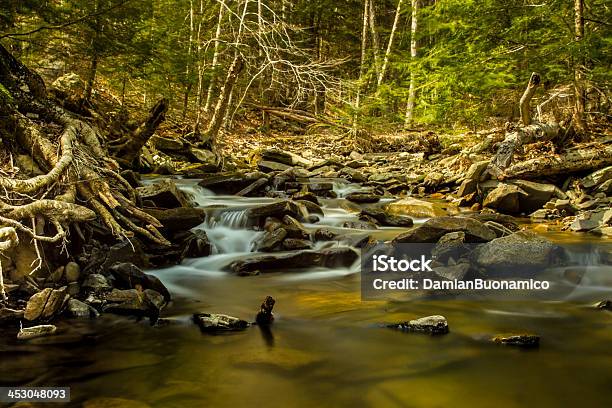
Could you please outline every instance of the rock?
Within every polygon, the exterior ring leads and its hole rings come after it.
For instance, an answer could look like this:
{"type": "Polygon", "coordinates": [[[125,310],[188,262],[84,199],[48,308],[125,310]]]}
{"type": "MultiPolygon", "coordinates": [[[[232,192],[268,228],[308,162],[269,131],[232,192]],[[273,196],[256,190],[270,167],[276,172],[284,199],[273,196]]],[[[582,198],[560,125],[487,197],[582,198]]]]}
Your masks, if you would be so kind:
{"type": "Polygon", "coordinates": [[[105,276],[100,274],[89,274],[82,283],[82,287],[87,290],[95,292],[100,292],[110,290],[111,286],[105,276]]]}
{"type": "Polygon", "coordinates": [[[235,194],[249,186],[254,182],[261,178],[266,178],[265,174],[260,172],[247,173],[233,172],[221,173],[211,174],[204,176],[198,185],[219,194],[235,194]]]}
{"type": "Polygon", "coordinates": [[[293,194],[292,199],[298,201],[296,200],[307,201],[315,204],[318,206],[320,205],[319,201],[316,195],[311,192],[300,192],[293,194]]]}
{"type": "Polygon", "coordinates": [[[579,232],[591,231],[597,228],[601,225],[609,222],[609,218],[604,222],[605,217],[606,219],[606,214],[612,214],[609,210],[601,210],[597,211],[591,211],[585,212],[576,217],[569,227],[572,231],[579,232]]]}
{"type": "Polygon", "coordinates": [[[252,183],[235,194],[238,196],[245,196],[243,197],[255,195],[258,191],[259,191],[265,186],[268,184],[268,179],[264,177],[263,177],[256,180],[252,183]]]}
{"type": "Polygon", "coordinates": [[[300,205],[304,206],[308,213],[313,214],[325,215],[322,209],[319,205],[314,203],[310,201],[301,200],[297,200],[296,203],[300,205]]]}
{"type": "Polygon", "coordinates": [[[257,165],[260,170],[267,173],[269,172],[276,171],[284,171],[291,168],[291,166],[276,162],[270,161],[263,160],[259,161],[257,165]]]}
{"type": "Polygon", "coordinates": [[[465,244],[465,233],[462,231],[448,233],[442,236],[432,250],[431,254],[433,259],[440,262],[446,263],[450,257],[456,261],[464,255],[469,252],[469,248],[465,244]]]}
{"type": "Polygon", "coordinates": [[[162,282],[156,276],[144,273],[142,270],[132,263],[117,263],[109,269],[115,279],[115,286],[120,289],[151,289],[161,294],[167,302],[171,300],[171,296],[168,290],[162,282]]]}
{"type": "Polygon", "coordinates": [[[350,193],[345,196],[346,199],[352,202],[359,203],[375,203],[379,201],[380,201],[380,196],[371,193],[357,192],[352,192],[354,193],[350,193]]]}
{"type": "Polygon", "coordinates": [[[464,197],[476,192],[477,188],[477,181],[472,179],[465,179],[461,184],[458,190],[457,196],[460,197],[464,197]]]}
{"type": "Polygon", "coordinates": [[[603,168],[596,171],[583,178],[581,181],[582,186],[588,189],[604,183],[612,179],[612,165],[607,167],[603,168]]]}
{"type": "Polygon", "coordinates": [[[465,179],[477,181],[481,181],[481,177],[488,166],[490,161],[482,161],[473,163],[468,169],[465,175],[465,179]]]}
{"type": "Polygon", "coordinates": [[[495,239],[476,248],[472,253],[474,262],[485,270],[485,275],[490,277],[505,276],[531,276],[536,272],[553,265],[563,259],[563,250],[549,241],[531,232],[521,231],[507,236],[495,239]]]}
{"type": "Polygon", "coordinates": [[[177,138],[171,138],[154,135],[148,140],[157,150],[175,152],[183,150],[184,146],[184,142],[177,138]]]}
{"type": "Polygon", "coordinates": [[[358,255],[352,248],[331,248],[314,251],[302,251],[286,254],[263,256],[256,256],[239,260],[230,264],[230,269],[235,273],[242,275],[251,275],[257,273],[268,273],[299,269],[304,269],[312,267],[325,267],[329,268],[338,267],[349,267],[358,259],[358,255]]]}
{"type": "Polygon", "coordinates": [[[449,332],[449,327],[446,319],[444,316],[434,315],[399,323],[388,325],[387,327],[409,332],[414,332],[425,333],[433,335],[446,334],[449,332]]]}
{"type": "Polygon", "coordinates": [[[602,310],[607,310],[612,311],[612,301],[608,300],[602,300],[594,305],[594,308],[602,310]]]}
{"type": "Polygon", "coordinates": [[[197,148],[190,146],[188,150],[191,157],[196,161],[200,163],[204,163],[213,168],[218,168],[218,162],[217,157],[212,151],[205,149],[197,148]]]}
{"type": "Polygon", "coordinates": [[[527,196],[520,195],[519,203],[520,211],[527,213],[532,212],[540,208],[553,197],[557,197],[563,199],[567,197],[559,188],[552,184],[546,184],[523,180],[513,180],[509,182],[518,187],[523,191],[527,193],[527,196]]]}
{"type": "Polygon", "coordinates": [[[163,226],[163,230],[169,232],[189,230],[203,223],[206,218],[206,211],[202,208],[178,207],[177,208],[163,209],[144,209],[145,212],[159,220],[163,226]]]}
{"type": "Polygon", "coordinates": [[[427,218],[445,216],[449,215],[449,213],[441,204],[425,201],[410,197],[408,197],[388,204],[385,208],[388,213],[392,215],[409,216],[419,218],[427,218]]]}
{"type": "Polygon", "coordinates": [[[57,78],[51,85],[49,90],[59,94],[64,98],[69,96],[80,97],[85,89],[85,82],[81,79],[79,75],[71,72],[72,73],[67,73],[57,78]]]}
{"type": "Polygon", "coordinates": [[[203,332],[214,332],[237,331],[243,330],[249,327],[249,323],[241,319],[223,314],[207,313],[197,313],[192,316],[194,321],[203,332]]]}
{"type": "Polygon", "coordinates": [[[64,266],[61,266],[57,268],[47,277],[46,282],[56,283],[60,282],[64,275],[64,266]]]}
{"type": "Polygon", "coordinates": [[[263,326],[269,325],[273,322],[274,318],[272,311],[275,304],[275,300],[271,296],[267,296],[261,305],[260,310],[257,314],[255,320],[258,325],[263,326]]]}
{"type": "Polygon", "coordinates": [[[271,231],[267,231],[262,235],[260,239],[256,241],[255,246],[258,251],[267,252],[273,251],[278,248],[283,241],[287,234],[287,230],[281,227],[282,228],[277,228],[271,231]]]}
{"type": "Polygon", "coordinates": [[[173,180],[165,179],[156,183],[142,187],[138,187],[136,190],[142,199],[153,202],[156,207],[163,208],[191,207],[192,203],[185,193],[178,189],[173,180]]]}
{"type": "Polygon", "coordinates": [[[508,184],[501,183],[488,194],[483,202],[483,207],[492,208],[505,213],[520,213],[520,201],[525,199],[527,197],[527,193],[517,186],[508,184]]]}
{"type": "Polygon", "coordinates": [[[304,239],[309,239],[310,234],[306,230],[300,222],[290,215],[285,215],[282,220],[284,229],[287,231],[287,237],[291,238],[304,239]]]}
{"type": "Polygon", "coordinates": [[[368,230],[377,229],[377,225],[373,223],[368,221],[358,220],[356,221],[345,221],[342,225],[343,228],[354,229],[368,230]]]}
{"type": "Polygon", "coordinates": [[[114,289],[103,298],[107,302],[103,307],[103,311],[118,314],[123,314],[141,316],[145,316],[153,318],[157,318],[161,310],[166,303],[163,296],[159,293],[150,289],[146,289],[141,292],[136,289],[122,290],[118,289],[114,289]]]}
{"type": "Polygon", "coordinates": [[[465,280],[471,268],[469,262],[461,262],[453,265],[443,266],[435,266],[433,269],[436,274],[441,277],[445,279],[452,280],[465,280]]]}
{"type": "Polygon", "coordinates": [[[539,347],[540,336],[533,334],[500,334],[494,336],[491,341],[498,344],[528,348],[535,347],[539,347]]]}
{"type": "Polygon", "coordinates": [[[312,161],[304,158],[296,154],[278,149],[274,148],[270,148],[268,149],[262,150],[260,154],[263,159],[272,161],[280,163],[291,166],[295,166],[298,165],[304,167],[309,167],[313,165],[312,161]]]}
{"type": "Polygon", "coordinates": [[[480,213],[476,213],[465,215],[468,217],[484,223],[492,221],[496,223],[500,224],[512,231],[518,231],[519,227],[517,219],[512,216],[493,212],[484,212],[480,213]]]}
{"type": "Polygon", "coordinates": [[[87,304],[76,299],[70,299],[68,302],[67,310],[69,314],[73,317],[78,318],[96,318],[100,315],[95,309],[87,304]]]}
{"type": "Polygon", "coordinates": [[[75,262],[68,262],[65,267],[64,274],[65,277],[67,282],[71,283],[72,282],[76,282],[79,280],[80,274],[80,266],[75,262]]]}
{"type": "Polygon", "coordinates": [[[17,335],[17,339],[22,340],[27,340],[40,337],[52,335],[57,331],[57,327],[54,325],[39,325],[20,329],[17,335]]]}
{"type": "Polygon", "coordinates": [[[69,297],[66,293],[66,287],[56,290],[51,288],[47,288],[31,296],[26,305],[24,314],[24,318],[31,321],[39,319],[43,320],[52,318],[63,306],[69,297]]]}
{"type": "Polygon", "coordinates": [[[376,220],[379,224],[383,226],[402,227],[409,227],[413,226],[413,221],[410,217],[391,215],[387,213],[387,212],[380,208],[366,208],[361,211],[360,216],[360,220],[363,217],[370,217],[376,220]]]}
{"type": "Polygon", "coordinates": [[[602,193],[607,195],[611,195],[612,193],[612,180],[607,180],[601,184],[596,187],[594,191],[598,193],[602,193]]]}
{"type": "Polygon", "coordinates": [[[504,236],[511,235],[514,231],[506,227],[502,224],[498,223],[494,221],[486,221],[484,224],[495,233],[498,238],[504,236]]]}
{"type": "Polygon", "coordinates": [[[204,229],[195,229],[181,234],[181,236],[175,236],[175,239],[178,239],[184,246],[186,242],[185,257],[196,258],[208,256],[212,253],[212,245],[204,229]]]}
{"type": "Polygon", "coordinates": [[[12,322],[21,320],[24,316],[24,310],[17,310],[5,307],[0,303],[0,324],[7,322],[12,322]]]}
{"type": "Polygon", "coordinates": [[[437,242],[443,236],[449,233],[462,231],[465,235],[465,242],[471,243],[478,242],[486,242],[496,238],[496,234],[482,223],[472,218],[454,217],[439,217],[431,219],[407,232],[396,237],[392,242],[399,243],[432,243],[437,242]]]}
{"type": "Polygon", "coordinates": [[[289,215],[297,219],[302,219],[307,216],[305,209],[299,206],[299,204],[289,200],[284,200],[273,203],[251,208],[246,213],[247,217],[251,220],[253,225],[262,225],[266,217],[276,217],[281,218],[287,215],[289,215]]]}
{"type": "Polygon", "coordinates": [[[319,228],[321,229],[317,229],[314,233],[314,239],[317,241],[330,241],[335,239],[337,235],[338,234],[336,234],[330,230],[325,228],[319,228]]]}
{"type": "MultiPolygon", "coordinates": [[[[340,170],[340,174],[343,175],[347,176],[347,178],[351,181],[358,183],[362,183],[368,181],[368,177],[363,173],[360,171],[353,168],[352,169],[348,162],[346,167],[345,167],[340,170]]],[[[363,163],[361,162],[352,162],[355,163],[363,163]]]]}
{"type": "Polygon", "coordinates": [[[282,243],[282,245],[283,249],[293,251],[293,250],[297,250],[312,249],[313,246],[311,242],[303,239],[291,238],[286,238],[282,243]]]}
{"type": "Polygon", "coordinates": [[[554,201],[553,208],[559,211],[564,212],[571,214],[575,213],[576,210],[571,203],[569,199],[558,199],[554,201]]]}

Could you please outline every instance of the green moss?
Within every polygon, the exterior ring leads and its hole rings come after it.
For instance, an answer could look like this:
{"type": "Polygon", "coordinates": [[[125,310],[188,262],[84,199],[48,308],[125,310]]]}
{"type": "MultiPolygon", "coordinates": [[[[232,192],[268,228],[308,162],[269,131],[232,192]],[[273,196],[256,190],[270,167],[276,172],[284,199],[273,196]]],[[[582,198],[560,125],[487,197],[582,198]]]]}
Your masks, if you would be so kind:
{"type": "Polygon", "coordinates": [[[13,98],[9,91],[1,84],[0,85],[0,102],[10,102],[14,99],[13,98]]]}

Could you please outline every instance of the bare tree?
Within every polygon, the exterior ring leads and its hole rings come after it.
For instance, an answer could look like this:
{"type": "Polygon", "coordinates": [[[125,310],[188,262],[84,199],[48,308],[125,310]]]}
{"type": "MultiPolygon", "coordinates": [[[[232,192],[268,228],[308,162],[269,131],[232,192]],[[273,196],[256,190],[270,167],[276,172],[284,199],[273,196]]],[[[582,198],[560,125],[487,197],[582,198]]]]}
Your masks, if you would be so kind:
{"type": "Polygon", "coordinates": [[[390,55],[392,50],[394,38],[396,33],[400,17],[403,0],[399,0],[397,6],[393,24],[390,34],[385,53],[382,66],[379,73],[377,82],[377,86],[380,86],[384,80],[389,61],[390,55]]]}
{"type": "MultiPolygon", "coordinates": [[[[418,0],[412,0],[411,4],[412,8],[411,25],[411,44],[410,48],[411,54],[411,60],[414,64],[417,56],[417,38],[416,38],[418,23],[418,0]]],[[[412,122],[413,118],[415,102],[416,90],[415,86],[416,78],[413,66],[410,77],[409,93],[406,110],[405,121],[406,126],[412,122]]]]}
{"type": "Polygon", "coordinates": [[[219,54],[219,50],[221,31],[224,16],[225,6],[224,0],[220,0],[220,4],[217,25],[215,33],[214,46],[214,52],[212,61],[212,65],[213,75],[210,81],[206,96],[206,100],[204,108],[204,112],[208,113],[210,108],[213,89],[215,85],[216,79],[216,70],[218,66],[219,54]]]}
{"type": "MultiPolygon", "coordinates": [[[[575,97],[574,126],[577,130],[583,132],[585,128],[584,118],[585,104],[584,77],[584,60],[580,57],[575,63],[574,69],[575,83],[574,81],[575,91],[575,97]]],[[[584,34],[584,0],[574,0],[575,24],[575,40],[578,44],[583,40],[584,34]]]]}

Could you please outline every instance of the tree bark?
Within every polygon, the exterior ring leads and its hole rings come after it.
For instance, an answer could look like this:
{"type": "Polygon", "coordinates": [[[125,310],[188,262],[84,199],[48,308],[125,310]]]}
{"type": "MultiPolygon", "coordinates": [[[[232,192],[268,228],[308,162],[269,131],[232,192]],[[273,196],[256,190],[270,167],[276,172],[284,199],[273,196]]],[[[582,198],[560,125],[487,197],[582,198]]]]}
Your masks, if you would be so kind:
{"type": "Polygon", "coordinates": [[[403,0],[399,0],[397,6],[393,24],[390,34],[386,50],[384,57],[382,66],[378,77],[377,86],[380,86],[384,80],[386,73],[392,48],[395,35],[399,21],[400,17],[403,0]]]}
{"type": "Polygon", "coordinates": [[[221,28],[223,20],[224,14],[225,5],[224,0],[220,0],[220,6],[216,30],[215,34],[214,49],[213,57],[212,62],[212,67],[213,73],[208,87],[204,109],[205,114],[209,112],[212,98],[212,95],[217,75],[216,70],[218,65],[219,49],[220,44],[219,39],[221,35],[221,28]]]}
{"type": "Polygon", "coordinates": [[[209,125],[202,139],[203,142],[208,143],[214,148],[216,145],[216,140],[220,129],[222,125],[225,114],[228,108],[228,103],[230,95],[243,67],[243,61],[240,56],[236,56],[233,61],[228,70],[227,76],[222,88],[209,125]]]}
{"type": "MultiPolygon", "coordinates": [[[[585,62],[583,58],[579,57],[575,63],[574,69],[575,83],[574,81],[575,94],[574,127],[580,132],[584,132],[586,128],[584,120],[585,104],[584,77],[583,71],[585,62]]],[[[581,43],[584,36],[584,17],[583,13],[584,5],[584,0],[574,0],[575,22],[575,39],[576,43],[581,43]]]]}
{"type": "MultiPolygon", "coordinates": [[[[417,55],[417,41],[416,37],[418,25],[418,7],[419,5],[418,0],[412,0],[411,4],[412,8],[411,27],[411,61],[414,65],[417,55]]],[[[414,70],[414,66],[411,71],[410,80],[408,100],[407,102],[405,120],[405,127],[411,124],[413,120],[416,92],[416,80],[414,70]]]]}
{"type": "Polygon", "coordinates": [[[365,65],[367,42],[368,15],[369,13],[369,0],[364,0],[363,21],[362,26],[361,49],[361,55],[360,66],[359,79],[357,87],[357,93],[355,103],[355,112],[353,118],[353,131],[357,132],[357,123],[358,111],[360,107],[361,101],[362,82],[364,77],[365,71],[365,65]]]}
{"type": "Polygon", "coordinates": [[[612,145],[607,145],[581,149],[570,150],[558,155],[550,155],[515,163],[497,177],[501,180],[514,178],[529,179],[541,178],[545,176],[566,175],[572,173],[587,172],[612,165],[612,145]]]}

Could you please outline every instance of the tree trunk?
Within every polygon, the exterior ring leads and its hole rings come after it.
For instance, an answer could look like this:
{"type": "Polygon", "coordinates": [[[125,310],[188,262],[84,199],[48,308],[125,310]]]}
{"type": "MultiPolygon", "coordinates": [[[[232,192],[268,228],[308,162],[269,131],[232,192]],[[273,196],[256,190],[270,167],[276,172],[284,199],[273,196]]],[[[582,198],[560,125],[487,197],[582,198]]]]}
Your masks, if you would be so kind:
{"type": "MultiPolygon", "coordinates": [[[[414,66],[412,67],[410,78],[409,92],[406,110],[405,121],[405,127],[411,124],[413,120],[415,102],[416,92],[414,66]]],[[[411,35],[411,62],[414,64],[417,56],[417,41],[416,37],[418,24],[418,0],[412,0],[411,35]]]]}
{"type": "Polygon", "coordinates": [[[114,154],[116,158],[129,166],[134,162],[139,155],[142,148],[151,137],[165,118],[165,115],[168,109],[168,100],[165,98],[161,98],[151,109],[147,118],[134,132],[131,136],[114,154]]]}
{"type": "Polygon", "coordinates": [[[91,98],[93,89],[95,83],[95,79],[97,75],[98,59],[98,54],[94,51],[91,62],[87,80],[84,91],[82,102],[82,106],[89,102],[91,98]]]}
{"type": "MultiPolygon", "coordinates": [[[[578,132],[584,132],[586,128],[584,120],[585,104],[584,73],[583,73],[585,62],[583,58],[579,57],[574,66],[575,84],[575,97],[574,126],[578,132]]],[[[584,4],[584,0],[574,0],[575,22],[575,41],[580,44],[582,42],[584,35],[584,18],[583,14],[584,4]]],[[[582,50],[580,50],[580,54],[582,54],[582,50]]]]}
{"type": "Polygon", "coordinates": [[[530,102],[535,92],[541,81],[539,74],[534,72],[531,76],[528,85],[523,94],[520,100],[519,104],[520,114],[523,126],[528,126],[531,124],[530,107],[530,102]]]}
{"type": "Polygon", "coordinates": [[[194,132],[197,136],[200,132],[202,117],[202,107],[203,85],[204,63],[203,58],[201,54],[202,48],[201,36],[202,32],[202,27],[204,19],[203,12],[204,14],[204,1],[200,0],[199,15],[200,19],[198,23],[198,27],[196,37],[196,45],[197,49],[196,53],[198,78],[196,96],[196,121],[194,127],[194,132]]]}
{"type": "Polygon", "coordinates": [[[369,23],[372,39],[372,44],[374,59],[374,68],[377,78],[379,74],[380,63],[379,65],[379,49],[380,47],[378,34],[376,28],[376,20],[374,4],[373,0],[369,0],[369,23]]]}
{"type": "Polygon", "coordinates": [[[357,93],[355,103],[355,112],[353,118],[353,131],[356,132],[357,130],[357,122],[358,112],[360,107],[361,101],[362,82],[364,77],[365,71],[365,65],[367,42],[368,15],[369,13],[369,0],[364,0],[363,21],[362,27],[361,48],[361,56],[360,65],[359,80],[357,86],[357,93]]]}
{"type": "Polygon", "coordinates": [[[206,96],[206,100],[204,108],[204,112],[208,113],[210,109],[211,102],[213,90],[216,82],[217,73],[216,70],[218,65],[219,51],[219,46],[220,44],[219,39],[221,35],[221,28],[223,20],[225,8],[224,0],[220,0],[220,6],[216,30],[215,34],[214,49],[213,57],[212,62],[212,68],[213,72],[208,88],[206,96]]]}
{"type": "Polygon", "coordinates": [[[386,50],[384,57],[382,66],[378,77],[377,86],[381,85],[385,77],[388,64],[392,48],[395,35],[399,21],[403,0],[399,0],[397,6],[393,24],[390,34],[386,50]]]}
{"type": "Polygon", "coordinates": [[[227,76],[222,88],[210,122],[205,135],[203,135],[202,141],[209,144],[214,148],[215,148],[217,136],[222,125],[225,114],[228,107],[228,103],[230,95],[243,67],[243,61],[240,56],[236,56],[232,62],[228,70],[227,76]]]}
{"type": "Polygon", "coordinates": [[[571,150],[557,155],[549,155],[515,163],[497,177],[501,180],[514,178],[529,179],[534,179],[547,176],[564,175],[582,172],[587,172],[606,167],[612,165],[612,145],[571,150]]]}

